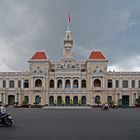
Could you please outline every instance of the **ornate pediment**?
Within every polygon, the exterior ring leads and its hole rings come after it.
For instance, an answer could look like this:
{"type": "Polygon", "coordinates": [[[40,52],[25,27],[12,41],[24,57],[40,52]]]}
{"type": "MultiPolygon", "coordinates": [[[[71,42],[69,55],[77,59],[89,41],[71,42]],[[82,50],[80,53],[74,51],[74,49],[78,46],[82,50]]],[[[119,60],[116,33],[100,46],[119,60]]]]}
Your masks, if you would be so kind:
{"type": "Polygon", "coordinates": [[[77,66],[73,64],[67,63],[63,63],[65,64],[62,64],[58,66],[55,67],[55,70],[58,71],[64,71],[62,70],[66,71],[64,70],[69,71],[76,71],[81,69],[77,66]]]}
{"type": "Polygon", "coordinates": [[[36,68],[33,72],[33,76],[38,77],[42,77],[43,75],[43,73],[40,67],[36,67],[36,68]]]}
{"type": "Polygon", "coordinates": [[[102,69],[101,71],[97,65],[94,71],[95,74],[99,74],[102,73],[102,69]]]}

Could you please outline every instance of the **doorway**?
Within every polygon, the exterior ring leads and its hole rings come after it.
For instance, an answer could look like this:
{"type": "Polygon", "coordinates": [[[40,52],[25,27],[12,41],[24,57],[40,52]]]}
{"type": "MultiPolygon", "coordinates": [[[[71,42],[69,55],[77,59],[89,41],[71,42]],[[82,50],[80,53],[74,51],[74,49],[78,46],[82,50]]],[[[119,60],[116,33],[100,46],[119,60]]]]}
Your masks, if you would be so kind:
{"type": "Polygon", "coordinates": [[[8,105],[14,105],[15,101],[15,96],[13,95],[8,95],[8,105]]]}
{"type": "Polygon", "coordinates": [[[122,107],[129,107],[129,95],[123,95],[122,98],[122,107]]]}

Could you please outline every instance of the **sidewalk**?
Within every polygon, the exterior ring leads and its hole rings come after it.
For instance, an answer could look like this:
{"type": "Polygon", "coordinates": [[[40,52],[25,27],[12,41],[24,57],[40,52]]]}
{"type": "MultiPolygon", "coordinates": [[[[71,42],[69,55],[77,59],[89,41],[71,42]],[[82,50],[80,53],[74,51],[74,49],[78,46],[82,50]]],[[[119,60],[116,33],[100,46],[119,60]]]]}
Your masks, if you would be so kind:
{"type": "Polygon", "coordinates": [[[44,106],[46,107],[42,107],[42,109],[92,109],[92,107],[88,106],[44,106]]]}

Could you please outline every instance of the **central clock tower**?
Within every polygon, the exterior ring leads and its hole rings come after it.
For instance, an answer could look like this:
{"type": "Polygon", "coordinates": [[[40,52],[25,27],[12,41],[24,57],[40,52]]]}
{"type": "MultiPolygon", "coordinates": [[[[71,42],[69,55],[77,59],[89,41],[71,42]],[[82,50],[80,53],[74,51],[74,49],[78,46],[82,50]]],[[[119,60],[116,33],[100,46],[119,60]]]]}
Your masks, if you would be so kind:
{"type": "Polygon", "coordinates": [[[71,31],[70,32],[69,27],[65,32],[64,45],[64,49],[63,53],[64,59],[73,59],[74,55],[73,50],[73,43],[71,31]]]}

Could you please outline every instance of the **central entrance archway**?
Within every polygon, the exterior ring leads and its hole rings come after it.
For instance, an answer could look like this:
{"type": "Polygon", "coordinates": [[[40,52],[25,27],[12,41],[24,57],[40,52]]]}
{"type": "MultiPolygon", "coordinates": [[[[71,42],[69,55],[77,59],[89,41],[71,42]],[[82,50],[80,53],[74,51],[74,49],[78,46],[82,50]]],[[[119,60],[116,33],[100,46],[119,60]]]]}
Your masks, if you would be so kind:
{"type": "Polygon", "coordinates": [[[123,95],[122,98],[122,107],[129,107],[129,95],[123,95]]]}
{"type": "Polygon", "coordinates": [[[73,98],[73,104],[74,106],[78,106],[78,98],[79,97],[75,96],[73,98]]]}
{"type": "Polygon", "coordinates": [[[8,105],[14,105],[15,103],[15,96],[13,95],[8,95],[8,105]]]}

